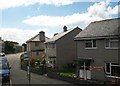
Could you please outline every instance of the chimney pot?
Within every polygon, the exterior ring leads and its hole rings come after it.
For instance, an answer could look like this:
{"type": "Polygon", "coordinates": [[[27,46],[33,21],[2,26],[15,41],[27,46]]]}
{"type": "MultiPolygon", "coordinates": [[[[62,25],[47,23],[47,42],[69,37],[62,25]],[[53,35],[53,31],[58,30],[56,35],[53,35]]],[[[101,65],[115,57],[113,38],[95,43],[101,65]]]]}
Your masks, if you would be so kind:
{"type": "Polygon", "coordinates": [[[65,25],[63,28],[63,32],[66,32],[67,31],[67,27],[65,25]]]}

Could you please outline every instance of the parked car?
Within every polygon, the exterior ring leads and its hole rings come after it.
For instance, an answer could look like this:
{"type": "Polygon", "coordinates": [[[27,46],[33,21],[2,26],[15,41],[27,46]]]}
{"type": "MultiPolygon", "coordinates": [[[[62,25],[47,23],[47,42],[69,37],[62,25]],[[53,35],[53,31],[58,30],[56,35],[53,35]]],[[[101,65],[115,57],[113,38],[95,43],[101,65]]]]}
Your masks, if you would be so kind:
{"type": "Polygon", "coordinates": [[[5,82],[10,82],[10,72],[11,66],[10,68],[9,63],[6,58],[0,58],[0,78],[1,80],[0,81],[5,82]]]}
{"type": "Polygon", "coordinates": [[[6,56],[5,55],[5,53],[0,53],[0,57],[6,56]]]}

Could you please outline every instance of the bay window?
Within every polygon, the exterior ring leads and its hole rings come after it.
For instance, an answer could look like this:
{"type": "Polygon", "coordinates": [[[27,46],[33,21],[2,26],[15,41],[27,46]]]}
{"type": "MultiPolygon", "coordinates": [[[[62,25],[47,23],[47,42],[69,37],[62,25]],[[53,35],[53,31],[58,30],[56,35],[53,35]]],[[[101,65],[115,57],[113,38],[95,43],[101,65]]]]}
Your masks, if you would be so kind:
{"type": "Polygon", "coordinates": [[[115,63],[105,63],[105,73],[107,76],[118,77],[120,78],[120,65],[115,63]]]}

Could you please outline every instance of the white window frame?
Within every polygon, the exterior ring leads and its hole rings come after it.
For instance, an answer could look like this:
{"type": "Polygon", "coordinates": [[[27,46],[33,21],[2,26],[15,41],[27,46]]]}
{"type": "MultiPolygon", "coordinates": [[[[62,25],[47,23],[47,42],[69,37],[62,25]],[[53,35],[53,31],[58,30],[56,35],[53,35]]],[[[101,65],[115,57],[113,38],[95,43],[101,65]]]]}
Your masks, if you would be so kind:
{"type": "Polygon", "coordinates": [[[85,40],[85,49],[96,49],[97,48],[97,40],[96,39],[92,39],[90,40],[85,40]],[[86,43],[87,41],[91,41],[92,45],[92,47],[86,47],[86,43]],[[93,47],[93,40],[95,40],[96,42],[96,47],[93,47]]]}
{"type": "Polygon", "coordinates": [[[112,63],[106,62],[105,62],[105,73],[111,75],[111,64],[112,63]],[[107,72],[106,65],[108,63],[110,64],[110,71],[109,69],[110,72],[107,72]]]}
{"type": "Polygon", "coordinates": [[[106,77],[115,78],[119,78],[120,80],[120,77],[116,76],[112,76],[111,73],[111,69],[112,71],[111,67],[114,66],[119,66],[120,68],[120,65],[114,64],[110,62],[105,62],[105,71],[106,77]],[[106,69],[106,63],[109,63],[110,65],[110,72],[107,72],[106,69]]]}
{"type": "Polygon", "coordinates": [[[105,39],[105,49],[119,49],[119,45],[118,47],[111,47],[111,42],[114,41],[114,42],[118,41],[119,43],[119,39],[115,38],[109,38],[105,39]],[[107,40],[109,40],[108,42],[109,44],[108,43],[109,46],[107,48],[106,43],[107,40]]]}

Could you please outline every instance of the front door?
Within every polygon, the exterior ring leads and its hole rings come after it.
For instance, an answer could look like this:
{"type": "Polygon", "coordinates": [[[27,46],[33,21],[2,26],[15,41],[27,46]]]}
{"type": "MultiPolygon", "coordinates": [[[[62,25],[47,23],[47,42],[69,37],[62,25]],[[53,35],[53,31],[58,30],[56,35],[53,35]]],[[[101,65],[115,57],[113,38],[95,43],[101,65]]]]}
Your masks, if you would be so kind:
{"type": "Polygon", "coordinates": [[[79,73],[79,78],[83,78],[84,80],[89,79],[91,79],[91,73],[90,66],[86,66],[85,61],[83,65],[84,66],[80,66],[79,73]]]}

